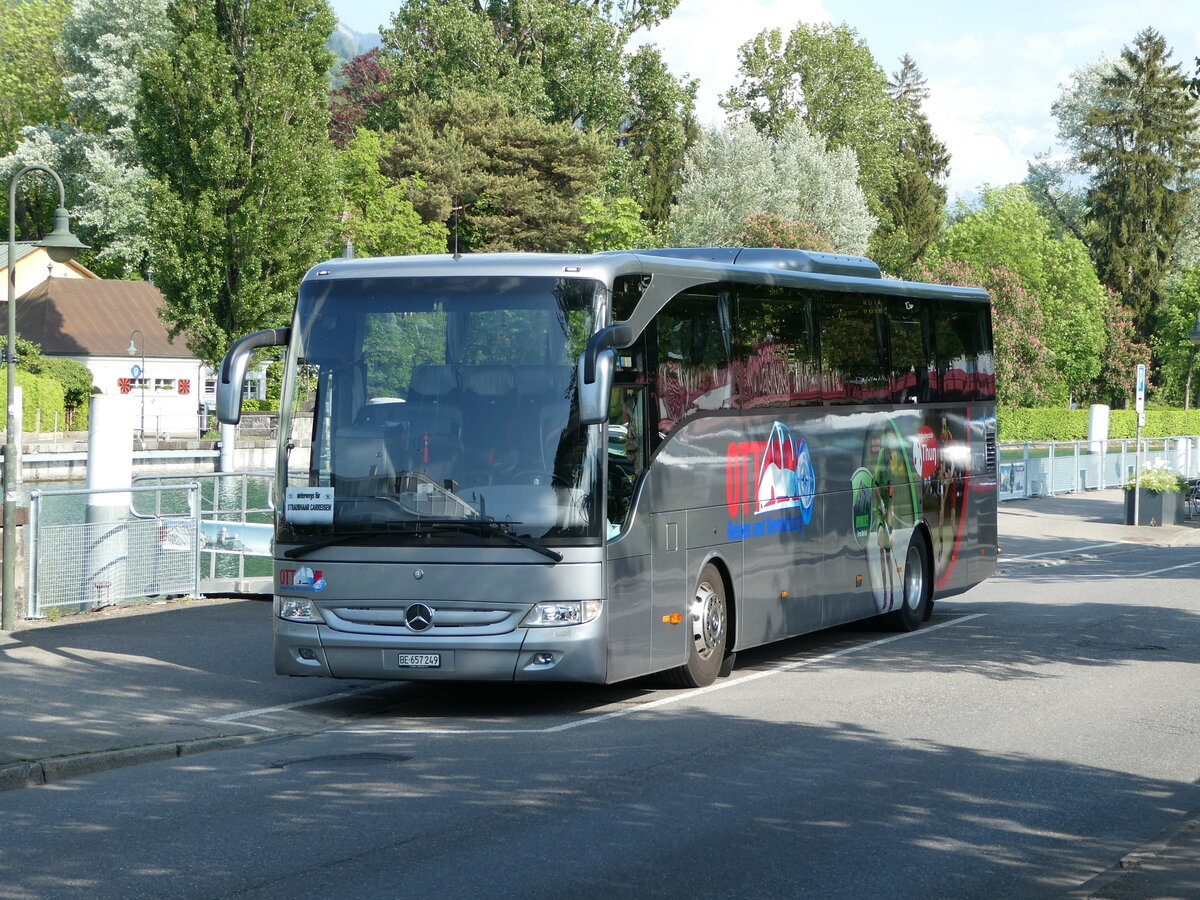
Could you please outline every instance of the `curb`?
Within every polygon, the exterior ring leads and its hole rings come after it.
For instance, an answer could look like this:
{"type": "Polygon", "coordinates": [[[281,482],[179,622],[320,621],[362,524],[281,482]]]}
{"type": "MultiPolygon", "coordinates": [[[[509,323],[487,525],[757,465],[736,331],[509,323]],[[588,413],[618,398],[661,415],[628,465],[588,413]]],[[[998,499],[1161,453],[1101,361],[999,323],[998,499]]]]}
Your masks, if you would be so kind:
{"type": "Polygon", "coordinates": [[[82,754],[0,766],[0,792],[22,788],[40,786],[120,768],[177,758],[212,751],[230,749],[284,736],[278,733],[227,736],[82,754]]]}
{"type": "Polygon", "coordinates": [[[1133,877],[1144,864],[1151,863],[1178,842],[1180,838],[1200,828],[1200,818],[1189,817],[1169,829],[1154,840],[1126,854],[1112,867],[1101,872],[1077,887],[1061,895],[1061,900],[1103,900],[1105,889],[1124,879],[1133,877]]]}

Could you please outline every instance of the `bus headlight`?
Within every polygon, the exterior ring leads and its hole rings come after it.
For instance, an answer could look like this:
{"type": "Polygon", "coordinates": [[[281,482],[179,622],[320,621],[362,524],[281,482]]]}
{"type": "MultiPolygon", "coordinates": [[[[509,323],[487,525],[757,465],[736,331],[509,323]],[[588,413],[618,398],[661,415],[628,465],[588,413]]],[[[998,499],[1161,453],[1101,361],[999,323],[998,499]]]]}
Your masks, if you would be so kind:
{"type": "Polygon", "coordinates": [[[278,617],[290,621],[321,624],[323,620],[316,609],[312,600],[303,598],[283,597],[277,595],[274,599],[275,613],[278,617]]]}
{"type": "Polygon", "coordinates": [[[522,625],[528,627],[539,627],[577,625],[592,621],[599,615],[602,603],[599,599],[585,601],[549,601],[537,603],[522,621],[522,625]]]}

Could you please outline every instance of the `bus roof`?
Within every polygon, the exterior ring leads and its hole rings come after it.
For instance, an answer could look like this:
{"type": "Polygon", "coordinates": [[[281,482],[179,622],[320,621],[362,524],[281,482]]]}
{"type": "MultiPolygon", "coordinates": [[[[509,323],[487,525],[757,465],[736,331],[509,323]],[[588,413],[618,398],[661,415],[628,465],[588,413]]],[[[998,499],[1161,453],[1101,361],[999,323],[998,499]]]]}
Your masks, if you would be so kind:
{"type": "Polygon", "coordinates": [[[983,289],[903,281],[882,277],[877,265],[867,258],[787,249],[759,248],[667,248],[587,254],[489,253],[422,255],[328,260],[311,268],[303,280],[500,275],[591,278],[609,283],[618,276],[666,273],[740,283],[789,286],[849,292],[863,291],[882,295],[937,298],[988,303],[988,295],[983,289]]]}

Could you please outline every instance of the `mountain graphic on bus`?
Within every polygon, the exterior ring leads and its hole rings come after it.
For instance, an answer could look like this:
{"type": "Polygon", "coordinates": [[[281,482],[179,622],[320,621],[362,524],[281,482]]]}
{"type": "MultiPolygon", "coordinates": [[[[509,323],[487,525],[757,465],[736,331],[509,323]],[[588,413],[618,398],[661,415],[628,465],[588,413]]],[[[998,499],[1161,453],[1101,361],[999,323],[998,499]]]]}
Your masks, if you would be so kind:
{"type": "Polygon", "coordinates": [[[815,475],[810,458],[807,443],[804,439],[796,440],[788,427],[782,423],[775,422],[759,467],[758,475],[756,515],[791,508],[801,508],[805,523],[810,520],[815,489],[815,475]]]}

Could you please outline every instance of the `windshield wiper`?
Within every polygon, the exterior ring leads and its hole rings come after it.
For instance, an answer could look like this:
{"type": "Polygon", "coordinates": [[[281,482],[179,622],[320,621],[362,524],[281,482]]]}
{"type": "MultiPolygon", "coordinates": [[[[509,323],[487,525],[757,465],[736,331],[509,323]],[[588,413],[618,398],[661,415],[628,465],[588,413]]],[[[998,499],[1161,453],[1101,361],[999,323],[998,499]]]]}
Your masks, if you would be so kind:
{"type": "Polygon", "coordinates": [[[423,526],[447,526],[473,530],[483,530],[487,533],[501,536],[520,546],[533,550],[557,562],[563,559],[562,554],[531,539],[513,533],[505,529],[503,525],[521,523],[499,523],[493,520],[477,519],[440,518],[436,519],[419,519],[398,523],[392,523],[388,531],[356,531],[335,535],[284,551],[283,556],[294,559],[325,547],[365,539],[369,540],[419,533],[423,526]],[[395,530],[396,525],[404,525],[404,531],[395,530]]]}
{"type": "Polygon", "coordinates": [[[405,533],[394,531],[357,531],[343,533],[325,538],[284,551],[283,556],[290,559],[294,559],[319,549],[338,544],[361,540],[371,540],[386,537],[396,537],[405,533]]]}
{"type": "Polygon", "coordinates": [[[557,551],[545,546],[534,540],[514,533],[503,528],[504,524],[520,524],[519,522],[503,523],[488,519],[446,519],[444,520],[425,520],[426,523],[461,527],[471,529],[485,529],[487,533],[501,536],[516,544],[535,551],[557,562],[562,561],[563,555],[557,551]]]}

